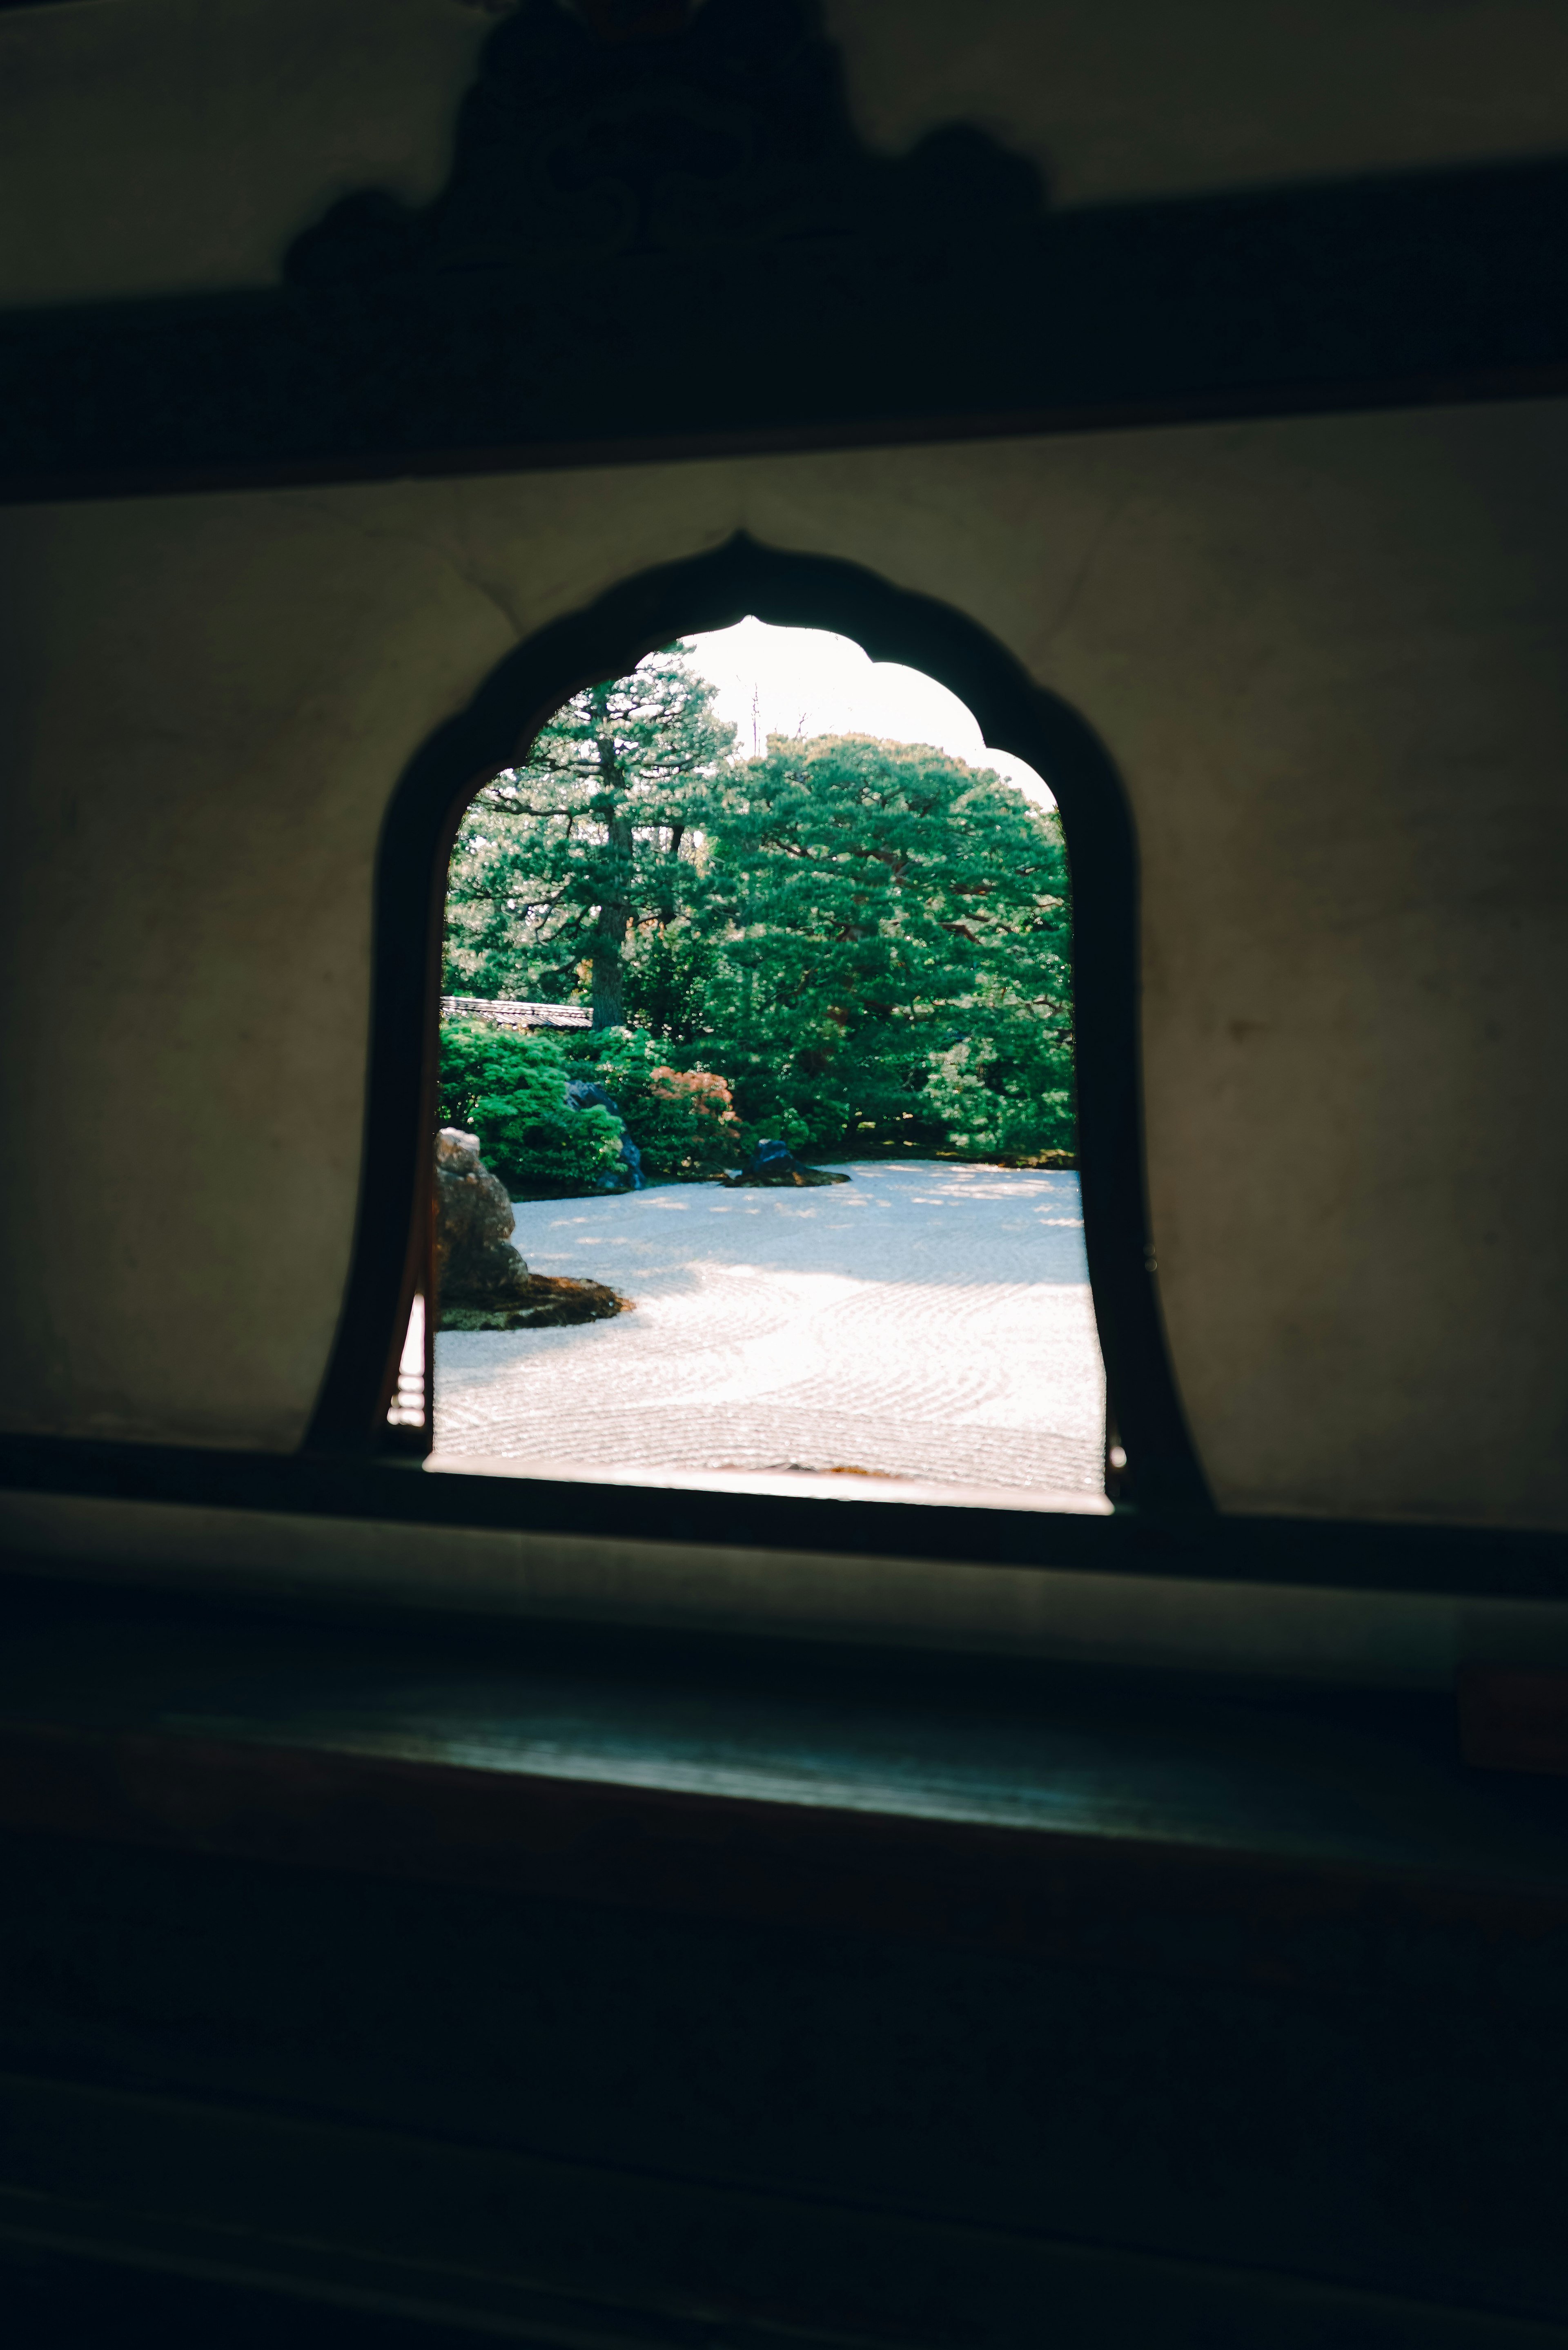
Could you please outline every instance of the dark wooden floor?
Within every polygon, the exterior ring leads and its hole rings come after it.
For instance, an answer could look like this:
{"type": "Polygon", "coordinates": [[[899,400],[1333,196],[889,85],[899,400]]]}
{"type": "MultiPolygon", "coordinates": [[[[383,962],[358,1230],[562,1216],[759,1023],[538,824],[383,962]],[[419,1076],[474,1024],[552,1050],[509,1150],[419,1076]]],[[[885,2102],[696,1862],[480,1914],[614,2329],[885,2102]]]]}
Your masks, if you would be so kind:
{"type": "Polygon", "coordinates": [[[1012,2344],[1374,2345],[1567,2342],[1568,1783],[1466,1771],[1447,1699],[1331,1696],[805,1648],[270,1613],[16,1579],[0,1586],[0,2289],[17,2343],[437,2342],[453,2329],[550,2342],[1012,2344]]]}

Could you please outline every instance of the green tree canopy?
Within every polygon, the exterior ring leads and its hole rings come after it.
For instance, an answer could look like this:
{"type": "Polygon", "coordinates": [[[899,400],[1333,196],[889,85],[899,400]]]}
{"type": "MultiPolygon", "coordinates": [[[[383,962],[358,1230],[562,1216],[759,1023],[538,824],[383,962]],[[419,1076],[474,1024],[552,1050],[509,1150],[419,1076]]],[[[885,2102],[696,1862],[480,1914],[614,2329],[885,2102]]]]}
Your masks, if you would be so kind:
{"type": "Polygon", "coordinates": [[[596,1029],[618,1026],[626,1014],[625,962],[628,940],[640,928],[667,924],[680,912],[694,869],[694,825],[732,748],[734,730],[712,716],[716,689],[695,673],[679,645],[647,659],[628,676],[577,692],[540,731],[524,765],[505,771],[479,792],[462,822],[450,868],[444,957],[445,984],[450,993],[569,1001],[587,980],[596,1029]]]}
{"type": "Polygon", "coordinates": [[[662,1126],[696,1117],[696,1098],[680,1109],[668,1073],[711,1071],[729,1084],[738,1125],[700,1121],[706,1143],[680,1144],[678,1163],[696,1165],[741,1133],[774,1133],[820,1151],[905,1143],[1018,1156],[1074,1148],[1069,881],[1059,819],[993,775],[930,747],[851,735],[771,741],[765,757],[734,761],[732,729],[713,718],[713,691],[678,647],[647,660],[628,677],[581,691],[542,730],[526,764],[485,785],[465,816],[453,855],[447,912],[446,986],[460,994],[593,1000],[593,1059],[627,1028],[643,1037],[619,1077],[662,1126]]]}
{"type": "Polygon", "coordinates": [[[665,952],[701,964],[702,1033],[683,1043],[680,1055],[723,1071],[749,1126],[770,1123],[816,1147],[903,1139],[1019,1152],[1072,1147],[1070,889],[1059,819],[995,776],[928,746],[837,735],[796,743],[772,737],[766,756],[729,768],[709,801],[705,868],[683,920],[665,926],[665,952]]]}

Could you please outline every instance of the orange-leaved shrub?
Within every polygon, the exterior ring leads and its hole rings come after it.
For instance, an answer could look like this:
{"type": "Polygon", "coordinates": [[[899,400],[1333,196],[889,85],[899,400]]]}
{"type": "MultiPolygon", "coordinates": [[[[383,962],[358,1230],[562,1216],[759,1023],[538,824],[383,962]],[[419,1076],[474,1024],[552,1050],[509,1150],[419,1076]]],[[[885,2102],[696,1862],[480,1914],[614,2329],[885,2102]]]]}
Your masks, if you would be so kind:
{"type": "Polygon", "coordinates": [[[645,1174],[671,1180],[713,1175],[742,1163],[745,1143],[726,1078],[703,1069],[681,1070],[655,1060],[656,1045],[645,1031],[611,1028],[584,1039],[581,1057],[572,1062],[573,1073],[592,1077],[605,1086],[639,1151],[645,1174]]]}
{"type": "Polygon", "coordinates": [[[741,1132],[728,1082],[717,1074],[699,1069],[684,1071],[659,1065],[649,1070],[646,1090],[637,1103],[635,1114],[627,1107],[647,1170],[667,1176],[716,1173],[738,1161],[741,1155],[741,1132]]]}

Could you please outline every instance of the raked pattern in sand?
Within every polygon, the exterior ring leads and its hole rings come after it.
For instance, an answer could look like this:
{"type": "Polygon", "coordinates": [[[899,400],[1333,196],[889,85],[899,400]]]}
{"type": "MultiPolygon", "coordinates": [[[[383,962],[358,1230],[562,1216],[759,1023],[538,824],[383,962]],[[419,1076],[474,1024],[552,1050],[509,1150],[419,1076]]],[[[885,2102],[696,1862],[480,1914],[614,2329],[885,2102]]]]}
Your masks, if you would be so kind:
{"type": "Polygon", "coordinates": [[[436,1340],[435,1444],[439,1455],[488,1455],[606,1470],[769,1471],[854,1469],[946,1484],[1102,1492],[1104,1382],[1088,1289],[1077,1176],[933,1164],[848,1165],[849,1185],[802,1191],[671,1184],[632,1195],[517,1204],[515,1241],[535,1270],[606,1281],[636,1300],[636,1311],[606,1323],[542,1332],[441,1334],[436,1340]]]}

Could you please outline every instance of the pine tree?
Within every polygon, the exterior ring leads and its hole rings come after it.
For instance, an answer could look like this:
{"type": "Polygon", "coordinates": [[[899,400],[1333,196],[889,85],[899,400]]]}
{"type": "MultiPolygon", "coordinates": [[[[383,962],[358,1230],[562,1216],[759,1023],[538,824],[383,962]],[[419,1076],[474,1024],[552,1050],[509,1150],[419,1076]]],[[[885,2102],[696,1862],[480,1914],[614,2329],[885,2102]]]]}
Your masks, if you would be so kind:
{"type": "Polygon", "coordinates": [[[504,771],[480,791],[462,821],[449,871],[443,983],[451,993],[569,1002],[588,987],[595,1029],[620,1026],[625,1017],[628,950],[640,931],[658,933],[680,918],[695,873],[699,824],[735,733],[711,713],[716,689],[694,673],[679,645],[645,660],[628,676],[577,692],[541,730],[524,765],[504,771]]]}
{"type": "Polygon", "coordinates": [[[707,868],[694,910],[711,939],[723,935],[706,995],[704,1033],[683,1055],[730,1076],[742,1117],[822,1147],[909,1141],[1022,1154],[1073,1147],[1069,881],[1059,820],[1009,784],[931,747],[853,736],[771,741],[766,756],[732,768],[710,812],[707,868]]]}

